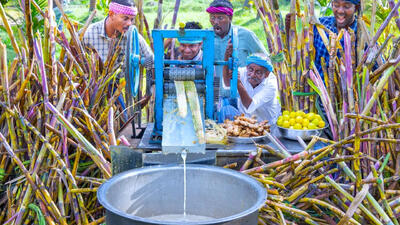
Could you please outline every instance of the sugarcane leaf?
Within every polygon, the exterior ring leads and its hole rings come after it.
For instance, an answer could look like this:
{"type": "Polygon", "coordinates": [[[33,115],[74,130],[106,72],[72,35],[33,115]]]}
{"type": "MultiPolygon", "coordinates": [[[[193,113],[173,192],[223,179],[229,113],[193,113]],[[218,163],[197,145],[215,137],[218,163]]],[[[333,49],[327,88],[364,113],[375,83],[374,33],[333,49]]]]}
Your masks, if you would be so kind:
{"type": "Polygon", "coordinates": [[[307,82],[310,86],[311,87],[313,88],[315,92],[317,92],[318,95],[321,95],[321,92],[318,88],[313,82],[311,79],[307,79],[307,82]]]}
{"type": "Polygon", "coordinates": [[[38,222],[39,222],[39,225],[46,225],[46,222],[42,212],[39,207],[32,203],[31,202],[28,206],[28,208],[32,210],[36,213],[38,222]]]}
{"type": "Polygon", "coordinates": [[[271,62],[275,64],[275,63],[279,63],[284,61],[285,57],[283,52],[281,52],[275,55],[270,56],[271,62]]]}

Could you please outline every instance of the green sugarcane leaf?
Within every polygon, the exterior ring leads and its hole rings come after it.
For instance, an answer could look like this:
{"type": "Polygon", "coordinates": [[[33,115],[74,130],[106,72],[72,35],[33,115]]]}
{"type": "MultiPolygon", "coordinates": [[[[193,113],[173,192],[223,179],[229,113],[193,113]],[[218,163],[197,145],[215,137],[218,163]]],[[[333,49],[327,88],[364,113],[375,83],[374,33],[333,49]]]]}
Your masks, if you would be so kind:
{"type": "Polygon", "coordinates": [[[311,87],[313,88],[315,92],[317,92],[318,95],[321,95],[321,92],[318,88],[313,82],[311,79],[307,79],[307,82],[310,86],[311,87]]]}
{"type": "Polygon", "coordinates": [[[39,224],[40,225],[46,225],[46,222],[41,210],[40,209],[39,207],[32,203],[31,202],[28,206],[29,209],[33,210],[36,214],[39,224]]]}
{"type": "Polygon", "coordinates": [[[276,63],[280,63],[284,61],[285,57],[283,53],[284,52],[281,52],[275,55],[270,56],[271,62],[275,64],[276,63]]]}

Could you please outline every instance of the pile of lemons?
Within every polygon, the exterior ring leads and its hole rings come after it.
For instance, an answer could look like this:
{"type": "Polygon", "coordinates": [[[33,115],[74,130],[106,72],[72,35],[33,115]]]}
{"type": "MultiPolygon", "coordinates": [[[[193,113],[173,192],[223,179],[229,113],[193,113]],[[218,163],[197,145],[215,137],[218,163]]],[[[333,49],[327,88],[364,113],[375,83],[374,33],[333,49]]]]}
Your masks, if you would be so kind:
{"type": "Polygon", "coordinates": [[[325,123],[323,119],[322,119],[320,115],[313,113],[307,113],[307,114],[302,111],[290,112],[286,110],[285,110],[279,118],[278,117],[277,124],[279,126],[285,128],[301,130],[307,130],[324,128],[325,127],[325,123]]]}

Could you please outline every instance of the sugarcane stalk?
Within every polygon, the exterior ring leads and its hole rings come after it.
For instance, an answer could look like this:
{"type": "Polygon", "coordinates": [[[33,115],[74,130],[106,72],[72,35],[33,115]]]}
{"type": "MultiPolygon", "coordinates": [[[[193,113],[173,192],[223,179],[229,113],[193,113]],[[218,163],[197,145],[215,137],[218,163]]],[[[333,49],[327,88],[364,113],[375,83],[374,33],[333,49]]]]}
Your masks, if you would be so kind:
{"type": "Polygon", "coordinates": [[[389,14],[386,18],[385,20],[381,25],[377,31],[369,44],[369,46],[365,53],[366,55],[369,51],[375,44],[385,29],[388,25],[390,21],[396,14],[400,5],[400,2],[397,2],[395,6],[394,6],[389,14]]]}
{"type": "Polygon", "coordinates": [[[387,201],[386,196],[384,192],[384,186],[382,182],[382,180],[383,180],[381,175],[379,176],[374,165],[372,163],[371,167],[372,173],[374,177],[378,179],[378,189],[381,199],[386,210],[392,222],[393,223],[397,225],[399,224],[397,220],[394,216],[393,212],[387,201]]]}
{"type": "MultiPolygon", "coordinates": [[[[21,53],[14,36],[13,31],[10,26],[7,19],[4,8],[3,9],[3,4],[0,3],[0,16],[3,22],[3,26],[4,26],[6,30],[10,40],[13,48],[17,56],[19,56],[21,53]]],[[[24,2],[28,2],[29,5],[29,0],[28,0],[24,2]]]]}
{"type": "Polygon", "coordinates": [[[394,62],[395,64],[389,67],[384,73],[384,74],[381,79],[380,79],[375,91],[365,107],[361,114],[367,116],[372,108],[373,105],[378,98],[387,82],[390,77],[397,68],[399,65],[400,59],[400,55],[394,62]]]}
{"type": "Polygon", "coordinates": [[[61,224],[67,224],[64,218],[62,218],[58,209],[55,204],[52,200],[46,188],[40,188],[44,185],[40,182],[40,179],[34,179],[26,169],[22,162],[15,154],[11,147],[7,143],[5,138],[1,132],[0,133],[0,141],[3,145],[10,156],[18,166],[23,172],[26,178],[36,193],[37,195],[41,195],[46,201],[54,214],[61,224]],[[38,181],[39,183],[40,184],[36,185],[35,181],[38,181]]]}
{"type": "Polygon", "coordinates": [[[265,170],[277,167],[291,162],[296,161],[299,159],[306,157],[309,153],[308,151],[304,151],[297,154],[278,161],[273,162],[269,163],[268,164],[253,168],[242,171],[242,173],[248,174],[259,173],[264,172],[265,170]]]}
{"type": "Polygon", "coordinates": [[[200,144],[204,144],[205,142],[205,136],[203,122],[201,114],[199,100],[195,85],[193,81],[184,81],[184,84],[187,97],[190,109],[192,113],[192,117],[194,126],[194,129],[198,138],[198,143],[200,144]]]}
{"type": "MultiPolygon", "coordinates": [[[[8,72],[7,61],[7,54],[6,47],[0,40],[0,67],[1,69],[0,73],[2,82],[5,89],[3,92],[3,96],[5,101],[8,105],[11,105],[11,100],[9,88],[8,72]]],[[[9,136],[10,134],[11,143],[13,148],[17,148],[17,143],[15,130],[14,125],[11,120],[10,115],[6,112],[6,117],[7,121],[9,136]]]]}
{"type": "MultiPolygon", "coordinates": [[[[325,202],[318,199],[308,198],[304,198],[300,199],[300,202],[308,202],[313,204],[317,204],[329,209],[330,210],[337,214],[337,215],[339,218],[345,216],[345,213],[340,210],[340,209],[325,202]]],[[[356,224],[361,224],[355,220],[351,218],[350,221],[351,223],[356,224]]]]}

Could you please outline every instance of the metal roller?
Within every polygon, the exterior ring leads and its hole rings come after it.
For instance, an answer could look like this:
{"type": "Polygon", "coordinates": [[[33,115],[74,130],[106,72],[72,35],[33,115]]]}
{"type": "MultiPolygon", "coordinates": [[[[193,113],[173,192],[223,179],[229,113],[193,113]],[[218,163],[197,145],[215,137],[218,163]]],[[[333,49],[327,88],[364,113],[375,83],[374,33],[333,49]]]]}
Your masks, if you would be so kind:
{"type": "MultiPolygon", "coordinates": [[[[172,95],[176,95],[176,93],[175,84],[172,82],[165,82],[164,85],[164,94],[172,95]]],[[[206,87],[205,83],[195,83],[196,88],[198,93],[200,94],[204,94],[206,89],[206,87]]]]}
{"type": "Polygon", "coordinates": [[[204,69],[199,68],[195,68],[191,67],[187,68],[171,67],[173,68],[166,68],[163,73],[164,75],[164,79],[181,81],[196,80],[204,80],[205,78],[205,74],[204,69]]]}

